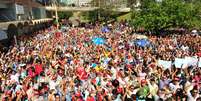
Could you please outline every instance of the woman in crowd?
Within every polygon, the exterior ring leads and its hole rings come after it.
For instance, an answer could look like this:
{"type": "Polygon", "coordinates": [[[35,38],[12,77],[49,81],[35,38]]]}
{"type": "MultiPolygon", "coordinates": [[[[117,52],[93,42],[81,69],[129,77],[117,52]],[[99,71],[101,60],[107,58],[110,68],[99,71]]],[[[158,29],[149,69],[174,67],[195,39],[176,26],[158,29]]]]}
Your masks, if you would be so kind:
{"type": "Polygon", "coordinates": [[[177,101],[175,100],[199,101],[201,88],[200,89],[201,71],[198,65],[188,66],[185,68],[177,68],[173,65],[167,69],[159,65],[157,61],[160,59],[170,61],[174,61],[175,58],[182,58],[186,56],[195,56],[200,57],[199,54],[201,51],[201,36],[188,34],[182,35],[168,35],[164,37],[149,35],[148,38],[153,45],[145,47],[139,46],[132,42],[137,39],[136,34],[130,34],[133,30],[125,24],[120,23],[116,23],[107,31],[102,31],[101,26],[97,25],[92,28],[71,28],[66,32],[56,32],[54,26],[44,31],[39,31],[35,36],[27,38],[21,38],[18,46],[12,46],[9,51],[10,52],[0,54],[0,62],[1,72],[0,76],[1,84],[0,82],[1,97],[3,101],[11,101],[15,100],[20,101],[72,101],[124,101],[177,101]],[[94,44],[91,40],[95,37],[100,37],[105,39],[105,43],[100,45],[94,44]]]}

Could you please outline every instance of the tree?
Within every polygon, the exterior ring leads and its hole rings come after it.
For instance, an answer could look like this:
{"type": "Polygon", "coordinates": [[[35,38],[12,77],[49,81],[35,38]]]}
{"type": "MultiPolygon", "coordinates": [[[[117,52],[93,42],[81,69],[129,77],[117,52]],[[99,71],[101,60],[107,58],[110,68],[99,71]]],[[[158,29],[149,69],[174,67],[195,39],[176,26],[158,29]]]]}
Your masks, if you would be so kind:
{"type": "Polygon", "coordinates": [[[72,15],[73,17],[73,12],[60,12],[58,13],[59,19],[69,19],[72,15]]]}
{"type": "Polygon", "coordinates": [[[140,11],[133,12],[133,25],[137,28],[142,27],[150,31],[156,31],[165,30],[171,28],[200,28],[200,24],[197,22],[201,21],[200,16],[201,12],[200,11],[200,4],[197,3],[197,4],[190,2],[186,2],[183,0],[163,0],[160,2],[156,2],[156,0],[141,0],[141,4],[140,11]]]}
{"type": "Polygon", "coordinates": [[[84,16],[84,18],[92,22],[95,22],[99,20],[99,21],[103,21],[106,22],[110,20],[115,19],[118,17],[118,13],[114,11],[110,10],[105,10],[107,9],[99,8],[101,9],[97,9],[93,11],[85,12],[82,13],[82,16],[84,16]]]}
{"type": "Polygon", "coordinates": [[[92,6],[96,7],[100,7],[99,8],[93,11],[85,12],[84,11],[82,15],[86,18],[86,19],[92,21],[90,22],[94,22],[98,20],[101,21],[105,21],[105,22],[112,19],[116,19],[117,17],[117,12],[114,11],[115,5],[111,2],[107,0],[92,0],[91,2],[92,6]]]}

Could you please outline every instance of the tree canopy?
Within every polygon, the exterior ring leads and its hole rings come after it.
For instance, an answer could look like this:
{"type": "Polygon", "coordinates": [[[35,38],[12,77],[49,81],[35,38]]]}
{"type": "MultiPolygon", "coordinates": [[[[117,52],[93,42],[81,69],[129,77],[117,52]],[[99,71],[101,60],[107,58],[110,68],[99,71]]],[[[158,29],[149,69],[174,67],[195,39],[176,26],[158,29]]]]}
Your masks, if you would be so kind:
{"type": "Polygon", "coordinates": [[[72,15],[73,17],[73,12],[59,12],[58,15],[60,19],[69,19],[72,15]]]}
{"type": "Polygon", "coordinates": [[[133,16],[132,14],[133,20],[133,25],[137,28],[143,28],[150,31],[156,31],[165,30],[169,28],[184,28],[188,29],[195,28],[200,28],[201,26],[200,22],[201,20],[200,16],[201,12],[200,9],[201,3],[197,1],[198,2],[191,0],[156,0],[141,0],[141,3],[140,10],[136,11],[133,11],[133,16]]]}

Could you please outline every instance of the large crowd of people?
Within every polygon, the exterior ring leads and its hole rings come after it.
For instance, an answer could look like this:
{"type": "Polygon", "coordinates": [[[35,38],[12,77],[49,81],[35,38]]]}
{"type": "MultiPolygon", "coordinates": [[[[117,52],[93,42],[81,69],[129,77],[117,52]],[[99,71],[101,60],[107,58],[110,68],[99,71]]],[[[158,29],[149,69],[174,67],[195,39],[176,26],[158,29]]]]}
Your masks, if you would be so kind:
{"type": "Polygon", "coordinates": [[[107,32],[102,32],[102,26],[98,24],[94,26],[86,27],[68,27],[65,31],[58,30],[53,26],[47,29],[39,31],[31,37],[22,37],[11,47],[7,53],[1,53],[0,56],[0,91],[2,101],[201,101],[201,71],[199,65],[188,66],[185,68],[176,68],[173,63],[170,68],[165,69],[157,63],[159,59],[173,62],[177,58],[181,58],[187,56],[196,56],[197,58],[201,57],[201,36],[193,34],[175,34],[163,36],[156,36],[151,34],[147,35],[147,39],[151,42],[152,46],[142,47],[132,42],[137,39],[136,34],[132,33],[132,28],[124,23],[114,23],[109,26],[107,32]],[[100,37],[106,40],[104,44],[97,45],[92,42],[92,38],[100,37]]]}

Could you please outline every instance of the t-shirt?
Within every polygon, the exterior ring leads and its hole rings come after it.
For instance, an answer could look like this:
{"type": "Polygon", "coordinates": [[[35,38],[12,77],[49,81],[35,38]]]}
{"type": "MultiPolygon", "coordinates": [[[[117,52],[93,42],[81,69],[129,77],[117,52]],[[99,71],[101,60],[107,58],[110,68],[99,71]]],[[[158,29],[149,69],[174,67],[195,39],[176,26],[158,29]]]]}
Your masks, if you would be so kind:
{"type": "Polygon", "coordinates": [[[145,87],[140,88],[138,92],[137,91],[137,95],[141,98],[146,98],[148,96],[149,90],[150,90],[148,86],[143,86],[145,87]]]}
{"type": "Polygon", "coordinates": [[[176,92],[177,89],[181,88],[179,84],[176,85],[172,83],[170,83],[169,86],[172,91],[176,92]]]}
{"type": "Polygon", "coordinates": [[[199,99],[199,94],[197,94],[194,98],[189,91],[188,93],[187,91],[188,100],[187,98],[187,101],[196,101],[197,99],[198,97],[199,99]]]}
{"type": "Polygon", "coordinates": [[[51,80],[49,81],[50,91],[52,89],[56,89],[56,85],[57,85],[55,81],[51,80]]]}
{"type": "Polygon", "coordinates": [[[94,97],[88,97],[86,101],[95,101],[94,97]]]}
{"type": "Polygon", "coordinates": [[[159,83],[159,89],[161,89],[165,87],[165,86],[169,84],[169,80],[160,80],[159,83]]]}
{"type": "Polygon", "coordinates": [[[158,90],[158,86],[156,84],[150,85],[152,84],[149,84],[150,92],[152,96],[156,95],[158,90]]]}
{"type": "Polygon", "coordinates": [[[36,63],[35,68],[36,75],[38,75],[43,71],[42,64],[37,64],[36,63]]]}

